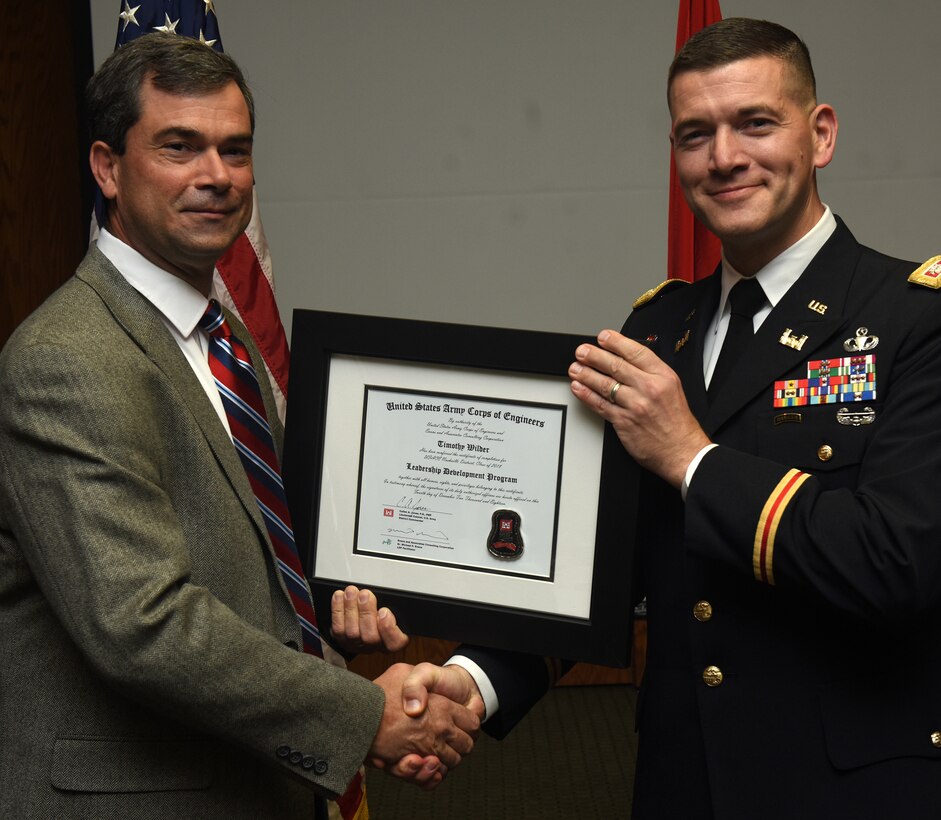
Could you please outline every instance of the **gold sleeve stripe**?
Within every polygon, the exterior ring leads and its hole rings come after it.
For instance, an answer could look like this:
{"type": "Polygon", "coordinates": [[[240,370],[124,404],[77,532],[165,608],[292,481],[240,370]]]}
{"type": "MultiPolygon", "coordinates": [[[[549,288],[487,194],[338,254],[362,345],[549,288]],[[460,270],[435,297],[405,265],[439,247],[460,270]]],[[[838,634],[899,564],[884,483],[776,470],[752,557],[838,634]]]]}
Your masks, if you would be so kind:
{"type": "Polygon", "coordinates": [[[785,509],[804,481],[809,478],[809,474],[791,468],[780,481],[766,501],[761,513],[755,535],[753,557],[753,569],[756,580],[774,586],[773,562],[774,544],[777,530],[785,509]]]}

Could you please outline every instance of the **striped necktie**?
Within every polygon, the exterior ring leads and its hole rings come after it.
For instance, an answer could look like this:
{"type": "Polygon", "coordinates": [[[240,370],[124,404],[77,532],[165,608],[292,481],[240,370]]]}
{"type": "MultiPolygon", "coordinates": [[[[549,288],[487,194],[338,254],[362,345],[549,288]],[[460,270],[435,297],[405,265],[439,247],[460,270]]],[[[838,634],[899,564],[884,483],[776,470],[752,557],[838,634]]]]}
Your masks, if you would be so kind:
{"type": "MultiPolygon", "coordinates": [[[[300,564],[277,458],[256,375],[247,349],[232,333],[218,303],[211,299],[199,325],[209,336],[209,364],[223,403],[236,449],[244,467],[273,544],[280,571],[288,589],[302,630],[304,652],[324,657],[309,589],[300,564]]],[[[370,820],[362,766],[335,804],[343,820],[370,820]]]]}
{"type": "Polygon", "coordinates": [[[302,631],[304,652],[324,657],[309,589],[299,559],[273,441],[256,375],[247,349],[232,333],[218,303],[211,299],[209,305],[198,326],[209,335],[209,364],[227,416],[233,440],[266,525],[275,553],[280,571],[291,597],[302,631]]]}

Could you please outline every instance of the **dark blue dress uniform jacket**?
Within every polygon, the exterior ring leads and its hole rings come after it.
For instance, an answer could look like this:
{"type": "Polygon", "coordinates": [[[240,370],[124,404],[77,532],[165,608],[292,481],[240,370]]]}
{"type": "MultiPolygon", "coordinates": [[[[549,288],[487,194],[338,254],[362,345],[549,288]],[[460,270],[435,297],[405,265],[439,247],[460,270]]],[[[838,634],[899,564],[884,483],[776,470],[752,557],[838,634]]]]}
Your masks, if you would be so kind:
{"type": "MultiPolygon", "coordinates": [[[[706,455],[695,474],[684,506],[679,493],[650,475],[643,482],[637,570],[648,601],[648,659],[638,707],[639,753],[633,818],[700,818],[766,820],[899,817],[911,820],[941,819],[941,292],[907,281],[916,264],[886,257],[858,244],[842,221],[833,235],[764,322],[719,396],[709,405],[703,381],[703,342],[719,300],[720,276],[668,289],[629,317],[623,333],[639,340],[655,334],[658,355],[680,375],[690,407],[717,447],[706,455]],[[847,400],[832,404],[818,394],[848,389],[847,400]]],[[[533,660],[519,660],[520,675],[512,677],[508,658],[500,657],[495,683],[508,717],[497,716],[496,734],[503,733],[533,700],[537,667],[533,660]]],[[[477,659],[487,669],[487,652],[477,659]]]]}

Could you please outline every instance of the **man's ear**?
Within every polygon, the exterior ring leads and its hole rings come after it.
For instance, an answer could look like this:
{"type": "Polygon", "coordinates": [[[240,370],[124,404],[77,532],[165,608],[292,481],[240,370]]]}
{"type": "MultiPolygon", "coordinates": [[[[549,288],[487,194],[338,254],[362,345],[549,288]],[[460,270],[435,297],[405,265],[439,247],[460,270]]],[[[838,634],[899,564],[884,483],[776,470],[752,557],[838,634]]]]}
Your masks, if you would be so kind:
{"type": "Polygon", "coordinates": [[[119,158],[109,145],[99,140],[94,142],[90,147],[89,160],[91,171],[105,198],[109,200],[115,199],[117,195],[119,168],[119,158]]]}
{"type": "Polygon", "coordinates": [[[838,128],[838,121],[835,111],[832,106],[825,104],[819,104],[811,114],[811,126],[814,136],[814,163],[816,168],[822,168],[829,164],[834,154],[838,128]]]}

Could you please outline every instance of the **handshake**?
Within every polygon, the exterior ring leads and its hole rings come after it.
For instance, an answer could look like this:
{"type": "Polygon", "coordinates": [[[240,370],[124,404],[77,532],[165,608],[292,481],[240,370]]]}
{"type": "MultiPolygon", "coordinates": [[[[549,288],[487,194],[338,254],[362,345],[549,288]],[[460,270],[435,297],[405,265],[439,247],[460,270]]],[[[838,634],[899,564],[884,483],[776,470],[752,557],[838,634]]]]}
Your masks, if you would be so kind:
{"type": "Polygon", "coordinates": [[[453,665],[443,667],[423,663],[413,667],[407,664],[395,664],[374,681],[385,691],[385,705],[379,728],[366,762],[394,776],[403,778],[425,789],[432,789],[472,750],[484,713],[484,705],[475,682],[466,669],[453,665]]]}
{"type": "MultiPolygon", "coordinates": [[[[427,790],[436,787],[473,747],[485,710],[476,682],[464,668],[454,665],[441,667],[425,662],[416,666],[398,662],[373,681],[384,691],[385,699],[382,719],[366,760],[368,764],[427,790]]],[[[371,591],[350,586],[334,593],[331,603],[332,617],[331,642],[350,653],[361,653],[379,650],[396,651],[405,647],[410,639],[399,628],[391,611],[386,608],[378,609],[376,599],[371,591]]]]}

